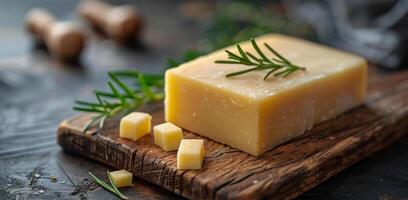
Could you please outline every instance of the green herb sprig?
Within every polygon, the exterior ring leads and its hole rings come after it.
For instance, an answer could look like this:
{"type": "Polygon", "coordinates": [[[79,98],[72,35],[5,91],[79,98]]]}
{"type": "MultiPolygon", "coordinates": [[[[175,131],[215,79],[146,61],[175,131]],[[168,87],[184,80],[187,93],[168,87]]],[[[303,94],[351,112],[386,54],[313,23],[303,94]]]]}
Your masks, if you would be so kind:
{"type": "Polygon", "coordinates": [[[253,71],[265,70],[269,70],[266,74],[263,79],[265,80],[271,75],[278,77],[286,77],[296,71],[301,70],[307,70],[303,67],[301,67],[292,63],[280,54],[266,43],[264,43],[265,47],[274,54],[277,58],[268,58],[262,51],[257,44],[255,40],[251,37],[250,41],[253,47],[259,56],[258,57],[249,52],[243,50],[239,44],[236,45],[240,55],[238,55],[228,50],[225,50],[228,56],[228,60],[216,60],[215,63],[226,64],[240,64],[248,66],[255,66],[250,68],[243,70],[230,73],[225,76],[230,77],[239,75],[247,73],[253,71]]]}
{"type": "Polygon", "coordinates": [[[111,177],[109,171],[107,171],[107,175],[109,179],[110,183],[110,185],[109,185],[103,181],[98,178],[90,172],[88,172],[93,181],[106,189],[116,195],[121,199],[127,200],[128,198],[121,193],[113,182],[111,177]]]}
{"type": "Polygon", "coordinates": [[[102,128],[106,119],[120,113],[125,114],[138,108],[143,105],[153,102],[159,101],[164,98],[164,93],[163,89],[164,85],[164,75],[143,74],[135,70],[125,70],[121,71],[115,71],[107,72],[111,80],[107,82],[111,91],[94,90],[96,101],[92,102],[77,100],[73,108],[75,111],[94,113],[90,120],[83,129],[83,132],[85,132],[95,125],[99,123],[99,128],[102,128]],[[133,82],[133,86],[130,86],[124,82],[124,78],[133,82]]]}

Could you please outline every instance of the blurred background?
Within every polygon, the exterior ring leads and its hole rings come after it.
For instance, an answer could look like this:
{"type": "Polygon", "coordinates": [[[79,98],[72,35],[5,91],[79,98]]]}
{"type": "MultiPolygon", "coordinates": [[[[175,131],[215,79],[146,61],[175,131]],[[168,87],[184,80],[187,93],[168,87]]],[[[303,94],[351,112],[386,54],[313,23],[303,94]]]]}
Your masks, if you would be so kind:
{"type": "MultiPolygon", "coordinates": [[[[407,32],[407,16],[408,4],[406,0],[361,0],[357,1],[349,0],[336,1],[324,0],[313,0],[301,1],[297,0],[281,1],[166,1],[160,2],[161,6],[157,6],[157,2],[141,1],[121,1],[110,2],[117,5],[130,4],[138,6],[146,21],[146,28],[141,39],[146,45],[157,45],[164,42],[161,46],[153,46],[161,49],[170,46],[174,49],[174,54],[178,54],[176,50],[189,48],[204,51],[218,48],[268,32],[278,32],[298,36],[317,41],[339,48],[358,53],[368,58],[371,62],[386,68],[396,68],[404,66],[406,60],[407,32]],[[169,39],[178,37],[185,39],[176,46],[171,43],[177,41],[169,39]],[[159,33],[163,41],[155,42],[159,33]],[[180,28],[187,29],[183,31],[171,31],[180,28]],[[160,33],[154,32],[158,29],[161,29],[160,33]],[[147,10],[151,12],[142,12],[147,10]]],[[[26,33],[24,29],[24,16],[32,7],[44,7],[61,20],[73,20],[79,23],[83,23],[75,12],[78,2],[74,0],[59,2],[45,0],[41,1],[6,1],[2,0],[0,26],[0,41],[3,47],[0,52],[0,58],[21,55],[32,52],[32,40],[26,33]]],[[[82,57],[86,60],[94,50],[92,45],[86,49],[82,57]]]]}
{"type": "MultiPolygon", "coordinates": [[[[98,167],[101,174],[106,171],[106,167],[93,162],[62,153],[55,142],[56,129],[60,121],[77,113],[71,110],[75,99],[92,99],[92,91],[97,88],[106,88],[107,71],[118,69],[137,69],[144,72],[161,74],[165,68],[174,66],[220,48],[270,32],[287,34],[307,39],[359,54],[367,58],[374,69],[384,73],[395,73],[407,67],[408,25],[408,0],[338,0],[230,1],[157,0],[153,1],[141,0],[134,1],[116,0],[105,1],[114,6],[128,4],[134,6],[142,19],[143,25],[139,35],[125,42],[114,41],[102,30],[96,31],[88,25],[89,21],[77,14],[79,1],[73,0],[60,1],[50,0],[0,0],[0,184],[0,198],[9,199],[25,197],[30,199],[55,198],[70,199],[85,196],[111,195],[102,191],[94,191],[95,187],[89,181],[81,179],[85,170],[98,167]],[[65,61],[58,58],[47,50],[47,42],[27,30],[26,13],[34,7],[42,7],[46,9],[59,20],[75,22],[84,35],[84,44],[82,52],[77,59],[65,61]],[[66,165],[82,184],[87,185],[85,192],[71,192],[76,190],[69,184],[56,186],[43,181],[32,183],[28,181],[29,174],[36,172],[43,174],[66,176],[64,170],[60,165],[66,165]],[[46,191],[41,197],[34,193],[41,190],[46,191]]],[[[300,197],[300,199],[398,199],[408,197],[408,161],[402,152],[408,153],[408,139],[406,137],[391,148],[365,160],[343,172],[300,197]]],[[[138,189],[126,191],[140,197],[177,199],[178,197],[139,180],[136,182],[138,189]]],[[[68,176],[64,178],[68,183],[68,176]]]]}

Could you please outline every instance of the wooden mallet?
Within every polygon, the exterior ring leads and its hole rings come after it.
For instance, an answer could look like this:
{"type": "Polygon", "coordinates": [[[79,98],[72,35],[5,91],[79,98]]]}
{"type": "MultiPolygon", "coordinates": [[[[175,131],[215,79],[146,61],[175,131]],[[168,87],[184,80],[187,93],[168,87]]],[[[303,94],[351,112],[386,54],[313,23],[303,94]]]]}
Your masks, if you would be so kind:
{"type": "Polygon", "coordinates": [[[85,37],[81,29],[76,25],[70,22],[58,22],[55,17],[46,10],[42,8],[34,8],[29,11],[26,15],[26,27],[29,32],[37,39],[42,42],[46,45],[51,54],[62,60],[70,60],[78,58],[84,47],[85,41],[85,37]]]}
{"type": "Polygon", "coordinates": [[[99,30],[110,38],[114,40],[119,43],[125,43],[131,41],[140,35],[143,25],[143,19],[141,15],[134,7],[129,5],[115,6],[110,5],[101,1],[89,0],[83,0],[79,5],[77,9],[80,16],[86,20],[90,24],[95,28],[99,30]]]}

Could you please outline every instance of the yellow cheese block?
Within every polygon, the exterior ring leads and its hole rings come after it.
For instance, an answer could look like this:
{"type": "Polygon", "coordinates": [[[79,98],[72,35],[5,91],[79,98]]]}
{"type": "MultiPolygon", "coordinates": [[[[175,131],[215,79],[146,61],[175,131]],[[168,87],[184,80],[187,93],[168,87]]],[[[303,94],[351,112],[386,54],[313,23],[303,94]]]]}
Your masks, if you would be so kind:
{"type": "Polygon", "coordinates": [[[177,157],[177,168],[182,170],[185,169],[201,169],[201,167],[205,154],[204,145],[204,141],[201,139],[182,139],[178,150],[177,157]]]}
{"type": "Polygon", "coordinates": [[[165,123],[158,125],[154,126],[153,131],[154,129],[154,140],[155,144],[159,146],[165,151],[170,151],[177,150],[183,137],[182,130],[182,129],[173,124],[168,122],[169,123],[165,123]]]}
{"type": "Polygon", "coordinates": [[[149,114],[140,112],[132,112],[121,119],[120,124],[120,137],[135,140],[137,140],[142,137],[148,134],[151,130],[151,121],[152,117],[149,114]]]}
{"type": "MultiPolygon", "coordinates": [[[[226,78],[226,74],[248,68],[248,66],[236,64],[215,64],[214,60],[226,60],[227,56],[224,50],[220,50],[167,71],[165,77],[166,94],[165,105],[165,119],[183,128],[254,155],[258,155],[303,133],[318,123],[328,120],[362,103],[365,97],[367,81],[367,65],[366,60],[358,56],[307,41],[287,36],[275,34],[270,34],[255,39],[261,49],[270,58],[274,58],[273,54],[262,45],[266,42],[294,64],[305,67],[306,71],[297,71],[285,78],[272,76],[266,80],[262,80],[267,71],[255,71],[237,76],[226,78]]],[[[257,55],[250,42],[243,42],[241,47],[246,51],[257,55]]],[[[226,48],[234,53],[239,54],[235,46],[226,48]]]]}
{"type": "Polygon", "coordinates": [[[132,185],[132,181],[133,175],[132,173],[127,171],[123,169],[121,170],[110,172],[109,173],[112,179],[112,180],[116,187],[124,187],[132,185]]]}

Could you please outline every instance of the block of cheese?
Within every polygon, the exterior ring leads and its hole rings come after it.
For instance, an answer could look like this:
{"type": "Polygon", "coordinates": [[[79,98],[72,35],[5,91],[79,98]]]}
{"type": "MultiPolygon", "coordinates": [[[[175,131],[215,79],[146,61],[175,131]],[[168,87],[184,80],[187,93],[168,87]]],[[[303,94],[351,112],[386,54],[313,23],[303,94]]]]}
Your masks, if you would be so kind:
{"type": "MultiPolygon", "coordinates": [[[[167,71],[165,77],[165,119],[185,129],[246,152],[253,155],[260,155],[276,146],[302,134],[316,124],[330,119],[362,103],[365,97],[367,81],[367,65],[366,60],[358,56],[297,38],[275,34],[270,34],[255,39],[263,52],[271,59],[275,56],[261,44],[267,43],[294,64],[305,67],[306,71],[297,71],[285,78],[272,76],[264,81],[263,77],[268,71],[255,71],[237,76],[225,78],[226,74],[248,68],[248,66],[236,64],[215,64],[214,60],[227,60],[227,55],[223,49],[184,64],[176,68],[167,71]]],[[[244,41],[241,46],[244,50],[257,55],[251,44],[244,41]]],[[[239,54],[235,45],[226,48],[234,53],[239,54]]]]}
{"type": "Polygon", "coordinates": [[[154,129],[154,140],[155,144],[159,146],[165,151],[170,151],[177,150],[183,137],[182,130],[182,129],[173,124],[168,122],[169,123],[165,123],[158,125],[154,126],[153,131],[154,129]]]}
{"type": "Polygon", "coordinates": [[[177,153],[177,168],[180,169],[201,169],[201,167],[205,154],[204,145],[204,141],[201,139],[182,139],[177,153]]]}
{"type": "Polygon", "coordinates": [[[116,187],[123,187],[130,186],[132,183],[133,174],[132,173],[127,171],[123,169],[121,170],[110,172],[109,173],[112,179],[112,180],[116,187]]]}
{"type": "Polygon", "coordinates": [[[120,137],[135,140],[137,140],[142,137],[148,134],[151,130],[151,121],[152,117],[149,114],[140,112],[133,112],[123,117],[120,122],[120,137]]]}

